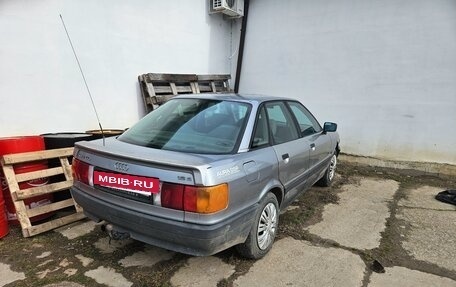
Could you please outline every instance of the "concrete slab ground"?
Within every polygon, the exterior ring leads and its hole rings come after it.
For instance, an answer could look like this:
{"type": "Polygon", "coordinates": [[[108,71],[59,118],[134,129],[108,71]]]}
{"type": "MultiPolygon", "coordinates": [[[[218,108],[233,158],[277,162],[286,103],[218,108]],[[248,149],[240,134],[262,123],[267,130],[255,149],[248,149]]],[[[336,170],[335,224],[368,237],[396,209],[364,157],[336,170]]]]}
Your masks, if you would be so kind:
{"type": "Polygon", "coordinates": [[[420,208],[434,210],[441,210],[456,211],[456,205],[444,203],[435,199],[435,196],[444,189],[437,187],[428,186],[425,186],[414,189],[410,189],[406,190],[405,194],[405,198],[399,201],[398,206],[401,207],[416,208],[420,208]]]}
{"type": "Polygon", "coordinates": [[[74,239],[81,236],[85,235],[91,232],[95,229],[96,225],[95,222],[94,222],[87,219],[86,220],[73,223],[69,225],[56,229],[55,231],[58,232],[64,236],[69,239],[74,239]]]}
{"type": "Polygon", "coordinates": [[[146,246],[144,251],[137,252],[120,260],[119,264],[124,267],[132,267],[136,266],[151,267],[161,261],[169,260],[173,257],[175,253],[164,249],[151,246],[146,246]]]}
{"type": "Polygon", "coordinates": [[[96,269],[85,272],[84,275],[93,279],[98,283],[103,284],[110,287],[129,287],[133,285],[133,283],[129,281],[121,274],[117,272],[112,268],[108,267],[101,266],[96,269]]]}
{"type": "Polygon", "coordinates": [[[319,223],[309,227],[308,231],[325,239],[331,239],[344,246],[359,249],[372,249],[379,246],[381,238],[381,233],[385,228],[386,220],[389,216],[388,204],[393,198],[395,193],[399,187],[398,182],[391,180],[360,179],[360,184],[350,184],[342,186],[342,192],[338,194],[340,198],[338,204],[329,204],[325,206],[323,213],[323,220],[319,223]]]}
{"type": "Polygon", "coordinates": [[[50,251],[44,251],[46,252],[42,252],[40,255],[36,256],[36,258],[41,259],[48,257],[53,253],[50,251]]]}
{"type": "Polygon", "coordinates": [[[225,263],[219,258],[211,256],[212,257],[193,257],[188,260],[184,267],[180,268],[170,280],[171,284],[176,287],[211,287],[216,286],[219,281],[228,277],[235,272],[234,266],[225,263]]]}
{"type": "Polygon", "coordinates": [[[370,280],[369,287],[387,287],[391,286],[412,287],[427,287],[431,286],[448,287],[456,287],[456,281],[438,276],[414,270],[412,270],[402,267],[394,267],[390,268],[385,268],[386,273],[372,273],[370,280]]]}
{"type": "Polygon", "coordinates": [[[46,285],[43,287],[84,287],[86,286],[77,283],[65,281],[63,281],[63,282],[51,284],[46,285]]]}
{"type": "Polygon", "coordinates": [[[81,262],[81,263],[83,267],[86,267],[90,265],[94,260],[94,259],[87,257],[86,257],[81,254],[78,254],[74,256],[81,262]]]}
{"type": "Polygon", "coordinates": [[[361,286],[363,279],[366,266],[362,259],[357,255],[345,250],[337,248],[329,248],[313,246],[305,241],[301,241],[290,238],[285,238],[275,243],[274,247],[266,257],[254,263],[252,267],[247,274],[240,277],[234,282],[234,286],[325,286],[361,286]]]}
{"type": "Polygon", "coordinates": [[[406,198],[399,202],[400,209],[397,214],[397,218],[405,221],[409,228],[403,230],[403,235],[406,239],[402,243],[403,248],[413,257],[420,260],[429,262],[446,269],[456,271],[456,206],[440,202],[432,199],[442,188],[430,187],[427,186],[416,189],[411,189],[406,191],[406,198]]]}
{"type": "Polygon", "coordinates": [[[2,263],[0,263],[0,286],[4,286],[5,285],[16,281],[25,279],[25,274],[22,272],[16,272],[11,270],[9,265],[2,263]]]}

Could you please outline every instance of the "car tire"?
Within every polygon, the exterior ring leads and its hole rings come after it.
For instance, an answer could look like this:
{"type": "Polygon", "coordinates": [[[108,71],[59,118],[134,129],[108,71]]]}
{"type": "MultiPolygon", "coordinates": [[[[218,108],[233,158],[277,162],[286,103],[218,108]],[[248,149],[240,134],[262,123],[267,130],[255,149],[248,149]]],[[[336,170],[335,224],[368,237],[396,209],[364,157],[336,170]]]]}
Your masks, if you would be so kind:
{"type": "Polygon", "coordinates": [[[329,187],[334,179],[337,165],[337,155],[338,154],[334,153],[331,158],[330,162],[323,176],[317,183],[318,186],[327,187],[329,187]]]}
{"type": "Polygon", "coordinates": [[[250,232],[245,242],[236,246],[239,253],[244,257],[251,259],[260,259],[266,255],[272,247],[278,229],[279,215],[279,205],[276,197],[273,193],[269,193],[260,201],[260,206],[255,216],[255,220],[250,232]]]}

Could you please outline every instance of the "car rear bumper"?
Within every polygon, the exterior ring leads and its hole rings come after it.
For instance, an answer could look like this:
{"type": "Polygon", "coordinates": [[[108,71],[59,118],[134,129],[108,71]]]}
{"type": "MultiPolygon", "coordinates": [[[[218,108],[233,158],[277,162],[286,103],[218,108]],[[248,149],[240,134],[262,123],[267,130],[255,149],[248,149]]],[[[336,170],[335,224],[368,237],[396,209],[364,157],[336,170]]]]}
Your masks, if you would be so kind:
{"type": "Polygon", "coordinates": [[[116,205],[94,196],[73,186],[70,190],[73,197],[76,202],[83,207],[85,214],[91,219],[97,222],[104,220],[112,224],[115,230],[128,233],[131,238],[156,246],[170,250],[196,256],[206,256],[214,254],[237,244],[244,242],[251,228],[257,206],[255,205],[232,217],[219,223],[211,225],[201,225],[162,218],[134,210],[128,209],[122,206],[116,205]]]}

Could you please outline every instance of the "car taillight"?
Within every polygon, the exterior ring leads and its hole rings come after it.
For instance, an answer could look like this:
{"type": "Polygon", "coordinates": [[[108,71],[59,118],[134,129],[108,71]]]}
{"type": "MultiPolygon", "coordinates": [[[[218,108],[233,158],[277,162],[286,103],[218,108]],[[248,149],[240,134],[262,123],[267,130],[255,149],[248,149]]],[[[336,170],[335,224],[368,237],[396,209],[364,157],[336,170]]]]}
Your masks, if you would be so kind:
{"type": "Polygon", "coordinates": [[[90,165],[75,158],[74,157],[72,164],[73,176],[74,180],[76,180],[86,184],[89,185],[89,169],[90,165]]]}
{"type": "Polygon", "coordinates": [[[161,188],[161,205],[164,207],[173,208],[171,209],[183,210],[183,199],[184,187],[183,185],[167,183],[163,183],[162,187],[161,188]]]}
{"type": "Polygon", "coordinates": [[[191,186],[167,183],[163,183],[161,191],[161,206],[186,211],[198,213],[213,213],[225,209],[228,205],[228,185],[224,184],[208,187],[191,186]]]}
{"type": "Polygon", "coordinates": [[[211,213],[222,210],[226,208],[228,203],[228,184],[222,184],[215,186],[209,187],[187,186],[185,187],[184,196],[184,210],[193,212],[202,213],[211,213]]]}

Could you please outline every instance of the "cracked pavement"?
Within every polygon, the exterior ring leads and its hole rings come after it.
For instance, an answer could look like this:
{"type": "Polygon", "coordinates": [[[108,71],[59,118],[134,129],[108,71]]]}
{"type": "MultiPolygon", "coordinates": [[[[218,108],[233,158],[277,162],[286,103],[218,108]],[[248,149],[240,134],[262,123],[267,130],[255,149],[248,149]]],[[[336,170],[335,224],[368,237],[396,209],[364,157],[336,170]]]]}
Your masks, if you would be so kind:
{"type": "Polygon", "coordinates": [[[330,188],[314,187],[300,197],[285,211],[281,214],[278,237],[270,253],[261,260],[254,261],[242,259],[233,248],[210,257],[193,257],[165,250],[132,240],[114,241],[110,244],[107,236],[91,221],[83,221],[30,238],[22,238],[19,227],[10,226],[10,234],[0,240],[0,286],[65,286],[69,287],[92,286],[313,286],[456,286],[456,206],[439,202],[433,198],[440,191],[456,185],[455,180],[382,168],[374,168],[341,163],[335,184],[330,188]],[[381,263],[380,267],[372,268],[374,261],[381,263]]]}

